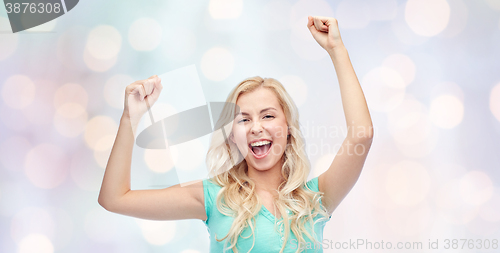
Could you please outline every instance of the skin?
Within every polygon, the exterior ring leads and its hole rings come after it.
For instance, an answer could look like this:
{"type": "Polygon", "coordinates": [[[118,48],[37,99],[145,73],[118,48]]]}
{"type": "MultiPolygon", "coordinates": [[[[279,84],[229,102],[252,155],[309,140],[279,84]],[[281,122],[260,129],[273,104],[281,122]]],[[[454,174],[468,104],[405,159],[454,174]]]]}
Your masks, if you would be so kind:
{"type": "Polygon", "coordinates": [[[332,163],[327,170],[318,177],[318,182],[319,190],[324,192],[324,196],[323,203],[329,214],[333,212],[349,192],[357,181],[361,172],[373,139],[374,131],[370,115],[363,92],[352,65],[346,48],[343,43],[338,26],[337,20],[331,17],[309,16],[307,25],[312,35],[319,45],[326,50],[332,61],[337,75],[344,113],[347,125],[348,133],[332,163]]]}
{"type": "Polygon", "coordinates": [[[283,180],[281,173],[281,168],[283,164],[283,155],[286,147],[288,132],[288,126],[284,112],[279,104],[277,96],[273,92],[267,88],[260,87],[253,91],[242,94],[237,100],[236,104],[240,107],[242,114],[239,114],[235,119],[236,124],[233,124],[233,131],[230,138],[236,145],[245,158],[248,166],[248,175],[255,180],[257,191],[262,193],[266,192],[273,194],[283,180]],[[248,146],[251,142],[260,139],[267,139],[272,141],[270,153],[264,158],[258,159],[254,156],[248,146]],[[271,107],[272,109],[264,110],[271,107]]]}
{"type": "MultiPolygon", "coordinates": [[[[99,204],[109,211],[135,217],[154,220],[207,219],[204,202],[203,186],[201,180],[193,181],[182,187],[178,184],[164,189],[130,190],[130,181],[131,160],[138,122],[145,112],[156,102],[163,87],[157,75],[147,79],[137,81],[127,86],[125,93],[125,106],[116,137],[105,172],[98,200],[99,204]]],[[[330,56],[336,72],[348,131],[340,149],[328,169],[318,177],[319,190],[324,193],[323,203],[331,215],[356,182],[361,172],[373,139],[373,126],[364,95],[349,58],[348,52],[343,43],[339,32],[337,20],[332,17],[308,17],[307,26],[315,40],[330,56]]],[[[249,140],[270,137],[273,141],[273,152],[261,161],[246,155],[249,166],[249,176],[255,179],[259,189],[258,193],[262,198],[267,209],[272,211],[273,202],[270,192],[276,190],[281,179],[280,170],[281,166],[280,161],[286,141],[286,134],[277,134],[288,130],[281,108],[275,103],[278,99],[263,91],[256,90],[241,96],[237,103],[248,115],[249,123],[235,126],[233,140],[245,155],[248,151],[247,145],[249,140]],[[273,105],[277,110],[275,119],[264,118],[260,111],[265,105],[273,105]],[[259,92],[269,99],[260,99],[259,92]]]]}

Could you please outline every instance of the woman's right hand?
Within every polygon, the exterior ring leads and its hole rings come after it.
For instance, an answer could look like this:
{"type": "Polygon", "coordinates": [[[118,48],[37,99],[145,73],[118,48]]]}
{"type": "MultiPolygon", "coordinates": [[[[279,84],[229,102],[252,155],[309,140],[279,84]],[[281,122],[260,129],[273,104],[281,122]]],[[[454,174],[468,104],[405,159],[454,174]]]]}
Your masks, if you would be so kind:
{"type": "Polygon", "coordinates": [[[161,83],[161,79],[156,75],[144,80],[139,80],[131,84],[126,87],[125,95],[125,99],[124,112],[123,116],[130,118],[132,123],[138,123],[140,119],[143,115],[158,99],[160,94],[163,87],[161,83]]]}

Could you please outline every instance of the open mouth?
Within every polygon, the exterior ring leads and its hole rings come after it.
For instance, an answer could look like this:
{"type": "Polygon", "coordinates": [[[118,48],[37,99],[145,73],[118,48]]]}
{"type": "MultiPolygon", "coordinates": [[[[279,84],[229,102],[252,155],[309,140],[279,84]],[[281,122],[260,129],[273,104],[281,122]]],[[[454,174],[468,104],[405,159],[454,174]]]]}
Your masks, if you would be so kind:
{"type": "Polygon", "coordinates": [[[258,146],[251,146],[250,144],[248,145],[253,154],[257,159],[261,159],[267,156],[270,152],[272,144],[272,141],[270,141],[270,143],[264,145],[258,146]]]}

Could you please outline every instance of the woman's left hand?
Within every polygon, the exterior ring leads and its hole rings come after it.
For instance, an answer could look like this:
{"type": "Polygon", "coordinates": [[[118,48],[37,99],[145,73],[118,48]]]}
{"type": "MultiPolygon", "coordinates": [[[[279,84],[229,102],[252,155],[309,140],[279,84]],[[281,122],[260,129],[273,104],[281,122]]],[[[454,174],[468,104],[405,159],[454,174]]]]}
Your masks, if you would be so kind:
{"type": "Polygon", "coordinates": [[[340,34],[337,21],[335,18],[327,17],[316,16],[314,17],[308,16],[308,22],[307,26],[314,38],[318,43],[322,47],[330,53],[334,48],[339,46],[343,46],[343,43],[340,34]]]}

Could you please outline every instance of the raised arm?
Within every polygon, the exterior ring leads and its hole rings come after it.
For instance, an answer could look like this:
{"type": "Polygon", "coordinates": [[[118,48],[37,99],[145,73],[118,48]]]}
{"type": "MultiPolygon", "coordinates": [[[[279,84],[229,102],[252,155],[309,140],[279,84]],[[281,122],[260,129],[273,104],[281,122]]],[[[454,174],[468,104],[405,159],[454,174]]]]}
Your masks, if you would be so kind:
{"type": "Polygon", "coordinates": [[[152,106],[157,100],[162,89],[161,81],[156,75],[147,79],[135,82],[127,86],[125,94],[125,108],[120,123],[117,135],[106,168],[98,200],[99,204],[109,211],[121,214],[145,219],[160,220],[197,219],[206,220],[202,181],[182,187],[178,184],[164,189],[136,190],[130,190],[130,180],[131,160],[135,134],[139,120],[146,111],[148,103],[152,106]]]}
{"type": "Polygon", "coordinates": [[[344,113],[348,130],[348,134],[328,170],[320,175],[318,179],[319,190],[324,192],[324,196],[323,203],[329,212],[331,214],[350,191],[358,179],[364,164],[373,139],[373,127],[370,115],[364,95],[350,60],[347,50],[342,41],[336,19],[327,17],[308,17],[308,28],[315,39],[328,53],[333,63],[338,79],[344,113]]]}

